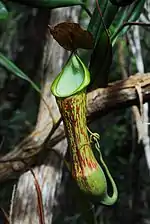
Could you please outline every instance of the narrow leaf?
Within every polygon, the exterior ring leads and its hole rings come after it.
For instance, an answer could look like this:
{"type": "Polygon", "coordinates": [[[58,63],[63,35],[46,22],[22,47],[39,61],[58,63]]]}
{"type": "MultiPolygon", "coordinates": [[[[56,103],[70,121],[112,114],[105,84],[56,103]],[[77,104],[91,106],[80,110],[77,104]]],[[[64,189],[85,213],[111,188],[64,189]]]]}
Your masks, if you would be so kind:
{"type": "Polygon", "coordinates": [[[20,4],[24,4],[32,7],[39,7],[52,8],[63,7],[77,5],[81,5],[84,3],[80,0],[63,0],[65,1],[61,0],[13,0],[13,2],[16,2],[20,4]]]}
{"type": "Polygon", "coordinates": [[[119,7],[118,7],[114,5],[108,0],[103,0],[105,1],[98,0],[97,3],[98,3],[95,8],[93,15],[91,19],[88,27],[88,31],[92,33],[95,41],[95,45],[96,45],[98,41],[99,43],[99,39],[103,33],[107,28],[108,30],[113,21],[118,11],[119,7]]]}
{"type": "Polygon", "coordinates": [[[104,87],[107,84],[108,80],[108,74],[110,66],[112,62],[112,47],[109,36],[108,36],[105,30],[99,39],[99,41],[96,46],[91,57],[90,66],[91,80],[92,88],[100,87],[104,87]]]}
{"type": "Polygon", "coordinates": [[[124,23],[133,22],[135,22],[139,17],[143,9],[145,2],[145,0],[138,0],[126,9],[126,14],[124,14],[123,12],[124,9],[120,10],[119,15],[120,13],[119,17],[120,15],[120,21],[119,19],[115,21],[115,24],[113,24],[113,29],[115,29],[115,31],[112,35],[111,37],[112,45],[114,45],[116,41],[119,36],[125,34],[129,28],[131,26],[124,26],[124,23]],[[123,14],[125,15],[123,17],[123,14]],[[122,19],[123,18],[123,21],[122,19]]]}
{"type": "Polygon", "coordinates": [[[47,103],[43,97],[40,89],[31,79],[16,66],[13,62],[8,59],[2,54],[0,52],[0,65],[1,65],[9,71],[13,73],[14,75],[23,79],[30,83],[30,84],[40,95],[47,108],[49,112],[49,115],[52,116],[51,111],[47,103]]]}
{"type": "Polygon", "coordinates": [[[41,93],[41,92],[38,86],[24,73],[11,61],[5,57],[1,52],[0,55],[0,65],[1,65],[9,71],[11,72],[18,77],[19,77],[29,82],[34,89],[38,92],[41,93]]]}
{"type": "Polygon", "coordinates": [[[135,1],[137,0],[110,0],[112,4],[123,7],[124,6],[130,5],[131,4],[135,1]]]}
{"type": "Polygon", "coordinates": [[[91,13],[90,12],[83,1],[81,0],[12,0],[14,1],[10,0],[13,2],[17,2],[17,3],[26,5],[32,7],[43,8],[47,8],[51,9],[55,8],[64,7],[74,6],[78,5],[82,6],[82,8],[86,11],[89,16],[91,16],[91,13]]]}

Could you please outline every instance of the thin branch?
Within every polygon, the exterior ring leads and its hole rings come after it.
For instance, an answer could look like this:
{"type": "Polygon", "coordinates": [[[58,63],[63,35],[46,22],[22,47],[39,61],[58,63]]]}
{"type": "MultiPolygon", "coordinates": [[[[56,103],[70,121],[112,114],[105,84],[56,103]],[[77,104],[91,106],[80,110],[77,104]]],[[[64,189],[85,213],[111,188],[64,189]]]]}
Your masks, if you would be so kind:
{"type": "Polygon", "coordinates": [[[3,208],[0,207],[0,209],[4,217],[4,223],[6,224],[10,224],[8,215],[3,208]]]}
{"type": "Polygon", "coordinates": [[[44,215],[43,202],[42,198],[42,194],[41,189],[35,174],[33,170],[31,168],[30,170],[33,176],[34,180],[34,182],[37,194],[38,204],[39,221],[40,224],[45,224],[44,215]]]}

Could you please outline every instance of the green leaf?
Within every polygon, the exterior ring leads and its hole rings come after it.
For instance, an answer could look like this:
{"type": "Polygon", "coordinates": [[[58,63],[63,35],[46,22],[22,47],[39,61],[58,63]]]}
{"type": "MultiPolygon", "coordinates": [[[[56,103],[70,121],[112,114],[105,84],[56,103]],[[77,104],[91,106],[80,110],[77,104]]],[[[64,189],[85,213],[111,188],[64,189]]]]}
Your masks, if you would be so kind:
{"type": "Polygon", "coordinates": [[[34,89],[39,93],[41,93],[41,92],[38,86],[24,73],[11,61],[5,57],[1,52],[0,55],[0,62],[1,66],[2,66],[7,69],[7,70],[11,72],[16,76],[21,78],[29,82],[34,89]]]}
{"type": "Polygon", "coordinates": [[[112,62],[112,47],[109,36],[108,36],[107,32],[104,31],[99,39],[99,41],[96,46],[93,52],[90,63],[90,69],[92,88],[100,87],[104,87],[107,84],[108,80],[108,75],[110,66],[112,62]]]}
{"type": "Polygon", "coordinates": [[[105,86],[108,80],[108,73],[112,60],[112,49],[111,42],[109,36],[109,32],[108,30],[114,19],[118,11],[119,7],[115,5],[114,5],[108,0],[98,0],[99,6],[97,4],[96,6],[88,27],[88,30],[93,34],[95,42],[95,46],[91,57],[90,66],[90,71],[92,79],[92,87],[100,87],[105,86]]]}
{"type": "Polygon", "coordinates": [[[125,9],[127,10],[121,9],[115,22],[113,25],[113,28],[115,31],[112,35],[111,37],[112,45],[114,45],[118,37],[126,33],[130,26],[124,26],[125,22],[135,22],[139,17],[143,9],[145,2],[145,0],[138,0],[130,6],[125,9]]]}
{"type": "MultiPolygon", "coordinates": [[[[102,27],[102,19],[97,7],[97,5],[95,8],[92,16],[88,27],[88,31],[91,32],[95,41],[95,45],[96,43],[96,41],[98,37],[98,33],[100,28],[101,25],[102,27]]],[[[103,15],[107,7],[108,1],[109,0],[104,0],[100,5],[100,1],[99,1],[101,12],[102,16],[103,15]]],[[[103,28],[104,30],[104,27],[103,28]]]]}
{"type": "Polygon", "coordinates": [[[26,5],[31,7],[40,8],[46,8],[50,9],[62,7],[66,7],[79,5],[86,11],[89,16],[91,16],[91,13],[90,12],[83,1],[81,0],[14,0],[11,2],[17,2],[17,3],[26,5]]]}
{"type": "Polygon", "coordinates": [[[112,4],[123,7],[124,6],[130,5],[131,4],[135,1],[137,0],[110,0],[112,4]]]}
{"type": "Polygon", "coordinates": [[[108,0],[99,0],[98,3],[99,3],[99,7],[96,5],[94,12],[91,19],[88,27],[88,31],[92,33],[95,41],[95,45],[96,45],[98,41],[99,43],[99,39],[103,33],[107,28],[108,30],[113,21],[118,11],[119,7],[118,7],[114,5],[108,0]],[[101,16],[102,14],[102,18],[101,16]]]}
{"type": "Polygon", "coordinates": [[[118,36],[116,35],[118,31],[124,22],[125,21],[126,21],[128,15],[129,7],[127,7],[124,9],[125,8],[120,9],[116,18],[113,24],[111,25],[110,30],[111,35],[111,39],[113,43],[112,45],[114,44],[117,39],[118,36]]]}
{"type": "Polygon", "coordinates": [[[0,1],[0,20],[6,19],[8,16],[8,12],[4,4],[0,1]]]}
{"type": "Polygon", "coordinates": [[[34,7],[40,7],[51,8],[64,7],[76,5],[83,5],[83,2],[80,0],[13,0],[13,2],[16,2],[22,4],[28,5],[34,7]]]}

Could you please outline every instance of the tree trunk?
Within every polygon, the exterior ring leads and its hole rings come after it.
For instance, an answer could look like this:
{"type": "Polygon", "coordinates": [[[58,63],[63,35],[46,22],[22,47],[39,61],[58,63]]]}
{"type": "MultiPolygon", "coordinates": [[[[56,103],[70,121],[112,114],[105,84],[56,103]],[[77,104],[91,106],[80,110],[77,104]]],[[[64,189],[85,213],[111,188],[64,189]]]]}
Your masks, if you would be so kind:
{"type": "MultiPolygon", "coordinates": [[[[53,215],[52,210],[54,205],[55,199],[56,187],[60,184],[62,175],[61,171],[63,163],[62,161],[55,151],[57,151],[60,155],[64,155],[66,151],[67,145],[66,139],[64,139],[58,143],[54,148],[48,147],[49,142],[44,146],[44,142],[51,131],[53,126],[60,117],[59,111],[54,97],[50,92],[50,86],[55,77],[60,71],[62,67],[64,59],[66,58],[67,54],[56,42],[52,37],[47,34],[47,38],[43,52],[43,59],[41,64],[41,68],[36,72],[40,73],[43,83],[43,97],[50,109],[50,113],[42,99],[41,100],[38,116],[34,134],[34,141],[42,147],[45,147],[44,151],[44,154],[40,155],[33,170],[38,181],[42,193],[42,197],[44,213],[45,224],[51,224],[53,215]]],[[[38,206],[37,194],[34,182],[34,178],[30,171],[26,172],[20,177],[16,187],[14,189],[11,204],[10,213],[10,217],[11,223],[21,223],[31,224],[40,223],[39,219],[38,206]]],[[[77,22],[77,16],[75,19],[75,14],[77,13],[77,9],[67,8],[62,8],[60,9],[52,10],[51,13],[50,24],[56,24],[67,19],[71,19],[71,15],[74,15],[74,21],[77,22]]],[[[43,18],[47,12],[43,11],[43,18]]]]}

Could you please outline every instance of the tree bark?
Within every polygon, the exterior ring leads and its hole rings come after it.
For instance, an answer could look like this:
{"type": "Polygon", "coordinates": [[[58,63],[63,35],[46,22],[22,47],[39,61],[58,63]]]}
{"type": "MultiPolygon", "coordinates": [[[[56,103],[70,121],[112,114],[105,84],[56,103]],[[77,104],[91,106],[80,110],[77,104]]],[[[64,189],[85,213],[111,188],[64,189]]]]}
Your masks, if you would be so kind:
{"type": "MultiPolygon", "coordinates": [[[[56,186],[60,184],[61,178],[62,161],[54,151],[56,151],[63,155],[66,153],[67,143],[65,139],[63,139],[52,148],[50,148],[54,150],[49,150],[48,142],[44,145],[45,140],[55,124],[59,119],[60,115],[54,96],[50,92],[50,87],[52,82],[54,78],[60,71],[62,67],[64,60],[66,56],[66,52],[48,35],[43,52],[43,59],[41,67],[39,71],[42,78],[43,84],[43,90],[42,94],[45,102],[41,99],[40,107],[36,125],[35,130],[30,136],[25,139],[23,145],[25,143],[27,147],[24,155],[27,155],[30,150],[34,153],[44,147],[44,149],[46,156],[44,157],[40,154],[39,158],[37,158],[33,170],[38,181],[42,194],[42,201],[44,212],[44,219],[45,224],[50,224],[52,221],[53,213],[52,211],[55,201],[56,186]]],[[[10,216],[11,224],[16,223],[20,224],[24,223],[31,224],[40,223],[39,220],[37,193],[35,187],[33,175],[29,171],[21,175],[17,184],[16,188],[14,188],[12,199],[11,201],[10,216]]],[[[51,13],[50,23],[55,24],[68,19],[69,16],[71,19],[72,8],[65,8],[61,9],[53,10],[51,13]]],[[[22,162],[19,166],[23,167],[26,165],[22,162]]],[[[43,10],[43,18],[45,18],[45,12],[43,10]]],[[[18,169],[18,167],[14,165],[13,169],[18,169]]],[[[46,24],[48,28],[48,20],[46,24]]],[[[14,151],[17,152],[18,148],[14,151]]]]}

